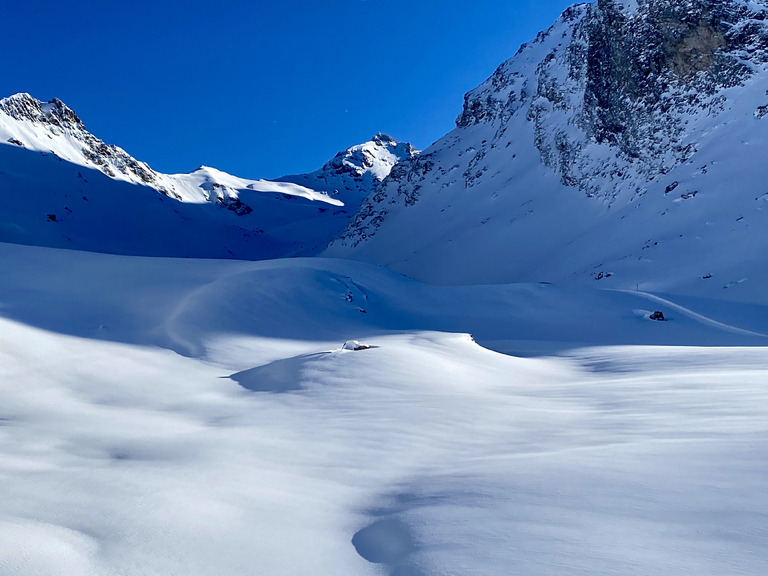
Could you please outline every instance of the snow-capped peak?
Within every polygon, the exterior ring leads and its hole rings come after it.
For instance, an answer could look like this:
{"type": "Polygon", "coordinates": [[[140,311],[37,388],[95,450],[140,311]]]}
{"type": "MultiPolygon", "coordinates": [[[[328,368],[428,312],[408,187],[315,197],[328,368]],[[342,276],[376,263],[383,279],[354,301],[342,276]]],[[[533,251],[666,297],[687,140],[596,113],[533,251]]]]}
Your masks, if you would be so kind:
{"type": "Polygon", "coordinates": [[[393,166],[404,159],[414,156],[417,152],[410,143],[400,143],[388,134],[378,133],[369,140],[339,152],[319,170],[306,175],[308,177],[323,177],[330,181],[336,180],[332,177],[348,177],[354,180],[359,180],[364,178],[368,175],[377,181],[383,180],[390,172],[393,166]]]}
{"type": "Polygon", "coordinates": [[[370,141],[354,146],[339,154],[329,163],[337,172],[346,170],[359,177],[369,172],[377,181],[383,180],[390,172],[393,166],[403,159],[416,155],[416,151],[410,143],[400,143],[390,136],[378,132],[370,141]]]}
{"type": "Polygon", "coordinates": [[[62,159],[85,167],[97,169],[113,179],[152,186],[168,196],[177,196],[146,163],[137,160],[119,147],[107,144],[90,133],[74,111],[57,98],[45,103],[25,93],[20,93],[0,100],[0,142],[14,145],[45,154],[52,154],[62,159]]]}
{"type": "Polygon", "coordinates": [[[57,126],[61,128],[83,128],[83,123],[73,111],[56,97],[49,102],[39,101],[27,93],[18,93],[0,100],[0,111],[12,118],[21,121],[26,121],[57,126]]]}
{"type": "Polygon", "coordinates": [[[292,182],[339,197],[353,213],[365,197],[371,194],[399,163],[414,157],[419,153],[410,143],[399,142],[387,134],[377,133],[370,140],[339,152],[328,162],[316,171],[305,174],[284,176],[279,181],[292,182]]]}
{"type": "Polygon", "coordinates": [[[317,254],[340,232],[362,201],[401,158],[414,153],[412,147],[379,133],[370,141],[353,147],[339,154],[316,173],[285,178],[280,181],[241,178],[205,165],[187,174],[162,174],[116,146],[107,144],[89,132],[78,116],[58,98],[45,103],[23,92],[0,100],[0,189],[16,192],[0,196],[0,241],[15,242],[130,254],[234,257],[252,259],[317,254]],[[165,201],[161,194],[187,205],[165,201]]]}
{"type": "Polygon", "coordinates": [[[331,198],[326,194],[302,186],[239,178],[213,168],[203,166],[189,174],[166,175],[155,171],[148,165],[134,158],[116,145],[108,145],[89,132],[74,111],[57,98],[45,103],[23,92],[0,100],[0,142],[45,154],[53,154],[59,158],[84,167],[98,170],[113,179],[148,186],[165,195],[184,202],[197,203],[213,202],[223,204],[240,215],[251,210],[238,199],[238,191],[245,190],[283,194],[327,203],[336,206],[344,205],[340,200],[331,198]]]}

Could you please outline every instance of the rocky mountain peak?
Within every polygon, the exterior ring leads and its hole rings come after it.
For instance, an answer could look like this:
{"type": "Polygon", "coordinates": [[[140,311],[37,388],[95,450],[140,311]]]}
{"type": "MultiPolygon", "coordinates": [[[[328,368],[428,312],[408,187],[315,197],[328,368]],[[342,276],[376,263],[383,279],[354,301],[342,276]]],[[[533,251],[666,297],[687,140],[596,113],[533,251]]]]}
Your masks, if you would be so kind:
{"type": "Polygon", "coordinates": [[[46,154],[52,153],[62,159],[99,170],[109,177],[136,183],[156,186],[164,195],[176,196],[173,190],[160,182],[159,175],[146,164],[137,160],[117,146],[107,144],[89,132],[76,113],[57,97],[45,103],[24,92],[0,100],[0,131],[4,136],[3,140],[18,146],[46,154]]]}
{"type": "Polygon", "coordinates": [[[293,175],[282,177],[281,181],[292,182],[341,197],[348,209],[355,210],[362,200],[376,189],[397,165],[416,156],[419,152],[409,143],[403,143],[384,133],[377,133],[368,141],[339,152],[329,161],[319,169],[307,174],[293,175]]]}
{"type": "Polygon", "coordinates": [[[84,125],[74,111],[63,103],[60,99],[56,98],[47,103],[36,99],[26,93],[19,93],[0,100],[0,110],[12,118],[22,121],[27,121],[65,128],[71,128],[84,129],[84,125]]]}
{"type": "Polygon", "coordinates": [[[379,146],[393,146],[397,145],[397,141],[389,135],[380,132],[376,134],[370,140],[379,146]]]}
{"type": "Polygon", "coordinates": [[[339,175],[348,174],[354,178],[359,179],[369,174],[377,181],[383,180],[389,173],[395,164],[416,154],[415,148],[409,143],[400,143],[390,136],[382,133],[378,133],[369,141],[340,152],[328,163],[322,168],[334,172],[339,175]]]}

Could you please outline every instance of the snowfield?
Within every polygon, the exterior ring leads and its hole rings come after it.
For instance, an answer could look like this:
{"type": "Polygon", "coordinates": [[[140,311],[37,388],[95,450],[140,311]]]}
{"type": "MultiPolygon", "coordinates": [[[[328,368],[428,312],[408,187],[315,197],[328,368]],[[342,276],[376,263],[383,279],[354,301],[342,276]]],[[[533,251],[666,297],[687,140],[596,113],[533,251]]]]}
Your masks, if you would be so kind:
{"type": "Polygon", "coordinates": [[[465,287],[428,286],[376,266],[348,261],[301,259],[250,262],[126,257],[0,244],[0,573],[4,575],[395,575],[761,575],[768,573],[768,320],[766,305],[538,284],[465,287]],[[669,321],[647,319],[659,309],[669,321]]]}

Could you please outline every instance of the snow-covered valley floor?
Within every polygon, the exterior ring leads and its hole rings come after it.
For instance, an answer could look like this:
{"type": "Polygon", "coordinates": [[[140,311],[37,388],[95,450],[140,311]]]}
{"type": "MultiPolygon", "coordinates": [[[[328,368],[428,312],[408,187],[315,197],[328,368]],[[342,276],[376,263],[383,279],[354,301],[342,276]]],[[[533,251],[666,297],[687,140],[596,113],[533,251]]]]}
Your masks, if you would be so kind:
{"type": "Polygon", "coordinates": [[[363,263],[317,259],[252,262],[132,258],[0,244],[0,565],[2,576],[376,575],[409,576],[454,575],[766,575],[768,563],[768,306],[546,285],[433,287],[363,263]],[[353,338],[373,348],[356,351],[341,348],[353,338]],[[646,316],[661,309],[670,321],[657,323],[646,316]]]}

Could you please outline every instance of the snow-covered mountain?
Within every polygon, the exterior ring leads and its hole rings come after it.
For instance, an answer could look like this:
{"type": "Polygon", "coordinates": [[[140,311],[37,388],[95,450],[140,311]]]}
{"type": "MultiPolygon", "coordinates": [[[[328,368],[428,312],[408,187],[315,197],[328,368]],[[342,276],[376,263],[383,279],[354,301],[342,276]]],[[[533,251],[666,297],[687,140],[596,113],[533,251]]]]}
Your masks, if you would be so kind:
{"type": "Polygon", "coordinates": [[[413,158],[417,153],[411,144],[398,142],[389,135],[378,133],[369,141],[340,152],[317,171],[306,174],[281,177],[278,181],[292,182],[316,190],[324,191],[333,195],[342,197],[347,208],[354,207],[353,213],[365,197],[371,193],[378,183],[388,176],[394,166],[402,160],[413,158]]]}
{"type": "Polygon", "coordinates": [[[323,248],[345,225],[362,200],[399,159],[414,154],[411,147],[379,134],[370,142],[346,150],[314,174],[285,177],[279,181],[242,179],[205,166],[187,174],[161,174],[115,145],[109,145],[92,135],[73,111],[57,98],[46,104],[24,93],[0,99],[0,240],[126,254],[215,257],[253,259],[312,254],[323,248]]]}
{"type": "Polygon", "coordinates": [[[768,279],[764,256],[768,248],[768,163],[764,162],[768,130],[768,5],[763,1],[731,0],[600,0],[568,8],[552,27],[524,46],[482,85],[468,93],[455,129],[421,154],[397,165],[379,189],[368,198],[341,237],[325,253],[375,262],[433,283],[536,281],[596,283],[604,287],[674,291],[742,299],[762,298],[768,279]]]}

